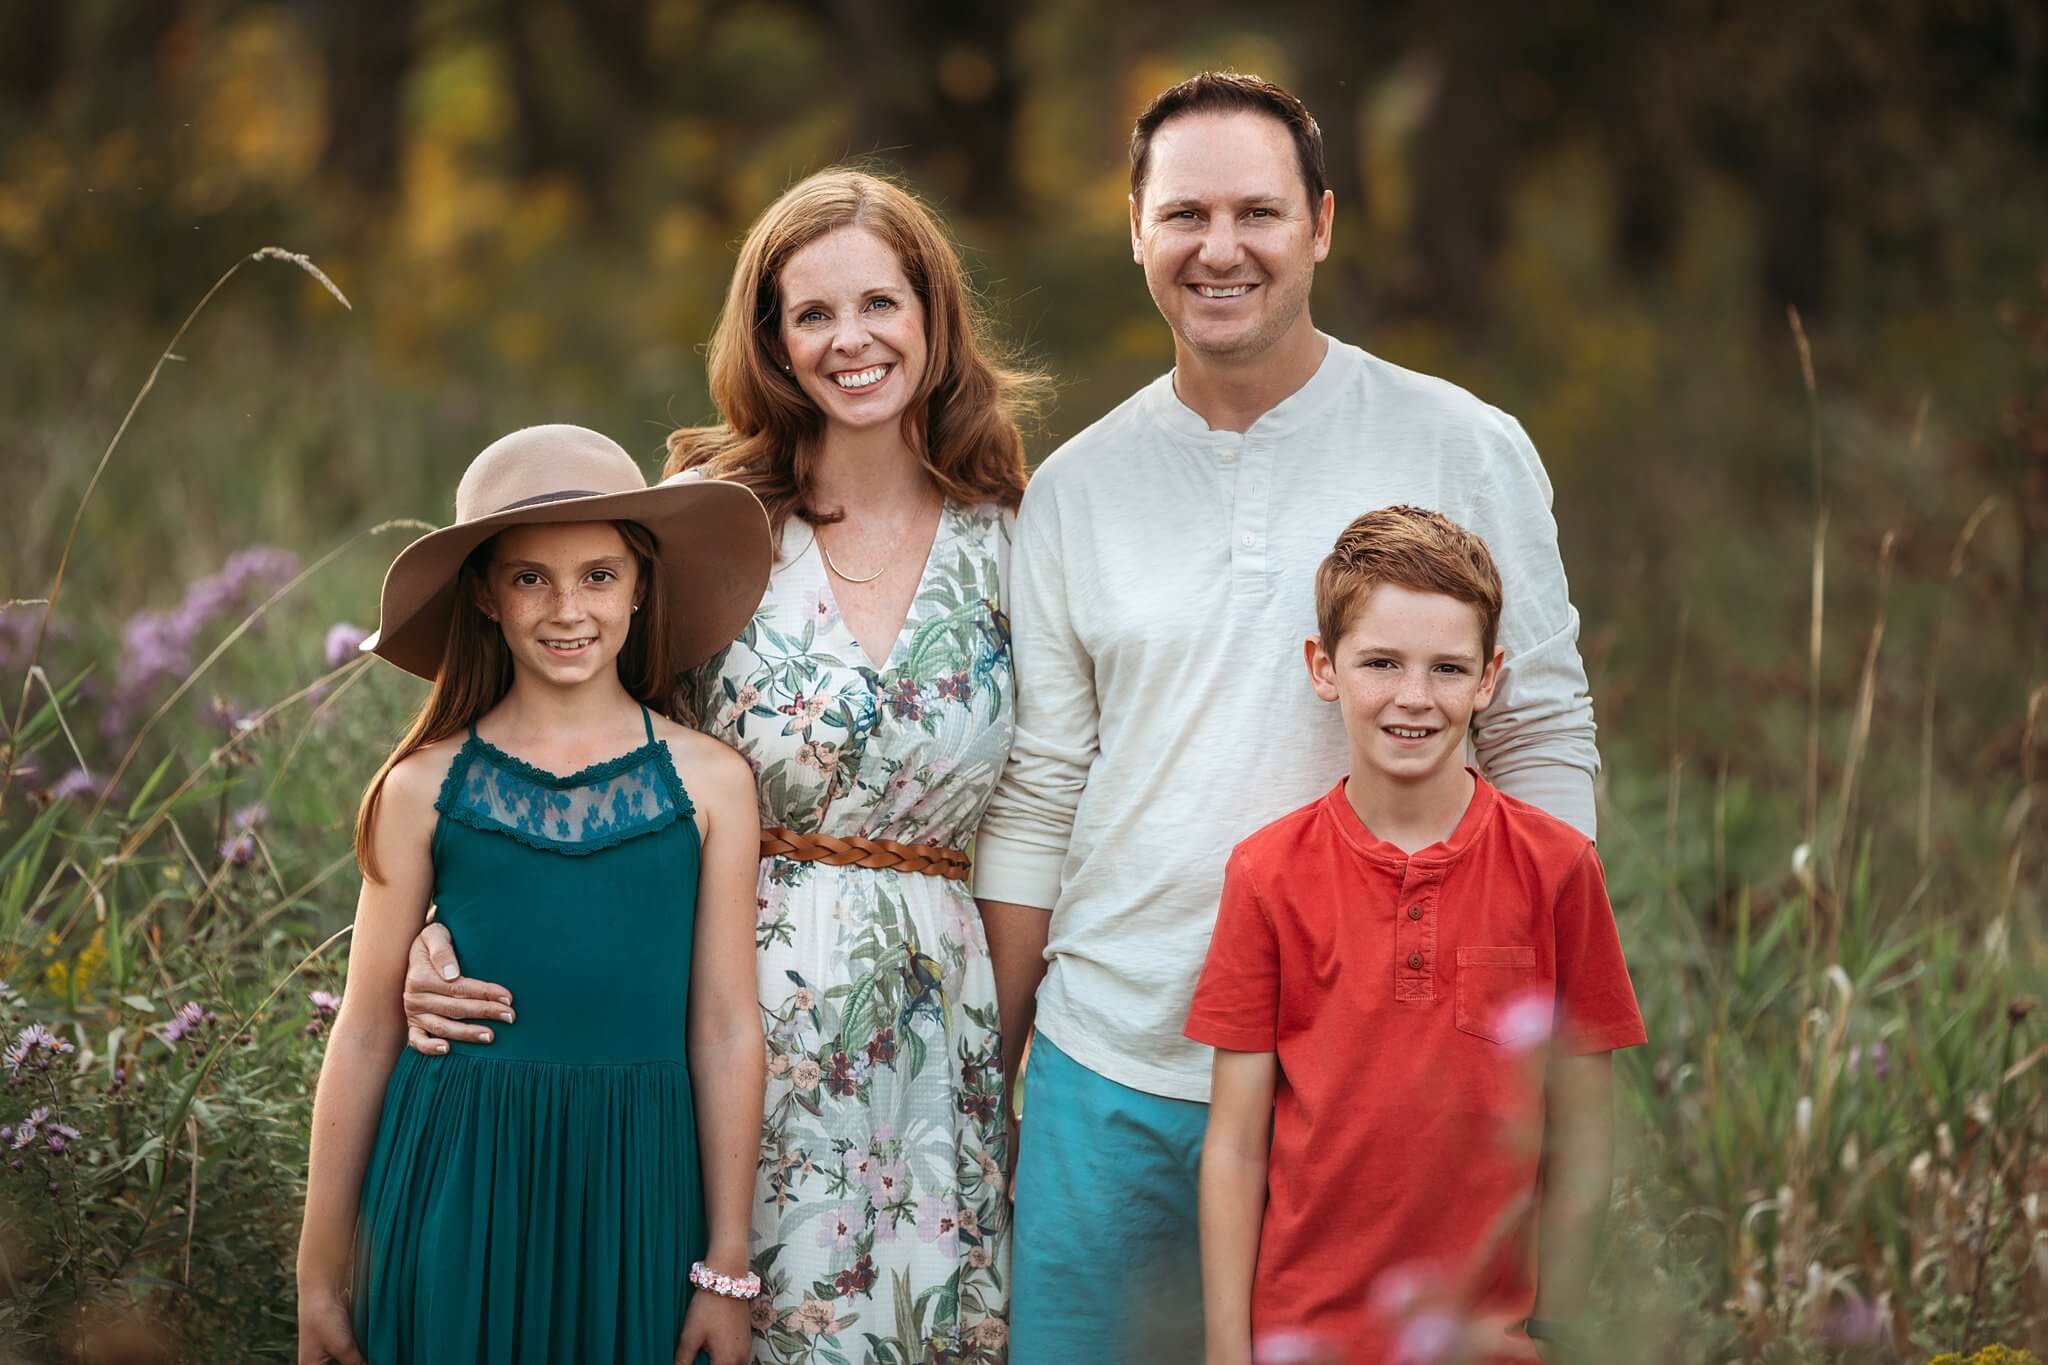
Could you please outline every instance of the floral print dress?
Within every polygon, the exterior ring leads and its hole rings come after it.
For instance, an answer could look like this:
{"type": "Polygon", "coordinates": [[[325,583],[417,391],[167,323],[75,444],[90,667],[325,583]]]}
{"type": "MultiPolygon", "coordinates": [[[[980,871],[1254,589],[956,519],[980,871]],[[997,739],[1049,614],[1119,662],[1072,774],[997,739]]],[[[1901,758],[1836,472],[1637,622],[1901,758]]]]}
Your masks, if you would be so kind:
{"type": "MultiPolygon", "coordinates": [[[[760,868],[757,927],[758,986],[768,1049],[768,1080],[751,1248],[764,1288],[754,1307],[754,1362],[993,1365],[1006,1357],[1009,1252],[997,1005],[986,941],[968,885],[940,877],[766,858],[760,868]]],[[[878,670],[841,618],[809,524],[793,518],[762,606],[735,643],[696,672],[688,685],[704,730],[736,748],[755,768],[763,826],[962,848],[973,834],[1012,744],[1013,680],[1006,620],[999,607],[999,560],[1007,555],[1010,518],[998,509],[946,504],[906,623],[878,670]]]]}

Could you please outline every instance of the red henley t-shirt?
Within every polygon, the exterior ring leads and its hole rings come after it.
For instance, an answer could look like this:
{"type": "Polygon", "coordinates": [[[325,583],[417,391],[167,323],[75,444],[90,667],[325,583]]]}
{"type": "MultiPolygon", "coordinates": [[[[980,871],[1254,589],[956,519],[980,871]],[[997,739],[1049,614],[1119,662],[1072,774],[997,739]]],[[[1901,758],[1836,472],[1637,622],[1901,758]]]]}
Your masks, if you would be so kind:
{"type": "Polygon", "coordinates": [[[1218,921],[1186,1026],[1187,1037],[1227,1050],[1278,1054],[1267,1202],[1254,1281],[1254,1333],[1303,1328],[1339,1340],[1351,1365],[1389,1361],[1402,1323],[1383,1308],[1416,1285],[1469,1290],[1474,1311],[1518,1322],[1535,1306],[1534,1200],[1541,1158],[1543,1044],[1554,1028],[1556,1045],[1571,1053],[1601,1053],[1647,1041],[1593,845],[1574,828],[1476,778],[1475,794],[1453,834],[1411,856],[1369,832],[1347,800],[1344,784],[1237,845],[1227,867],[1218,921]]]}

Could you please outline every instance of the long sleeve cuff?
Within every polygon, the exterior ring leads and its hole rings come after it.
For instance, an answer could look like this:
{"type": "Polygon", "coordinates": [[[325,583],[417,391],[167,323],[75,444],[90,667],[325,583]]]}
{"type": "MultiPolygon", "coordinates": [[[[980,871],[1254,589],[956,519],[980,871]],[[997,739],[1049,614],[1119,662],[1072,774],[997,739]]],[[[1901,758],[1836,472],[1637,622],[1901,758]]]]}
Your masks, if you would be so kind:
{"type": "Polygon", "coordinates": [[[1051,910],[1058,902],[1064,853],[1049,851],[1018,840],[991,833],[985,829],[976,836],[973,853],[973,892],[976,898],[1008,902],[1051,910]]]}

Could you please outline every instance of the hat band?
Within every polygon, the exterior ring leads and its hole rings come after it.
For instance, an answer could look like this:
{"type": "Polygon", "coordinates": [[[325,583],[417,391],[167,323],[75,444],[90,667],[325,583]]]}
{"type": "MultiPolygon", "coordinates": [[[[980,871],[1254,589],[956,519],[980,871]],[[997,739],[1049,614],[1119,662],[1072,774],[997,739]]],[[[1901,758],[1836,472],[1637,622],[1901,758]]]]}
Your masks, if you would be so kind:
{"type": "Polygon", "coordinates": [[[530,506],[564,500],[586,497],[601,496],[596,490],[571,489],[540,494],[514,501],[498,507],[489,515],[495,515],[530,506]]]}

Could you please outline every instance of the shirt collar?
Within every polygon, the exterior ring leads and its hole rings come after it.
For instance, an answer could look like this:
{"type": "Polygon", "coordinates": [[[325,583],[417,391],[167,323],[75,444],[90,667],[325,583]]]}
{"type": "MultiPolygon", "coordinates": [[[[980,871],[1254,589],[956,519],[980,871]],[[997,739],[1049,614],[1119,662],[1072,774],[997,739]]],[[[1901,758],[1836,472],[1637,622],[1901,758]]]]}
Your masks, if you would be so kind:
{"type": "Polygon", "coordinates": [[[1243,439],[1285,436],[1313,418],[1338,392],[1357,349],[1319,332],[1327,346],[1316,371],[1301,387],[1259,417],[1244,434],[1211,429],[1204,418],[1181,400],[1174,387],[1175,371],[1170,370],[1147,387],[1146,402],[1153,417],[1176,436],[1212,443],[1234,442],[1243,439]]]}
{"type": "Polygon", "coordinates": [[[1331,821],[1345,842],[1366,858],[1384,864],[1398,866],[1412,861],[1444,866],[1459,859],[1483,831],[1498,806],[1497,791],[1476,770],[1468,768],[1475,780],[1473,794],[1463,815],[1449,836],[1410,855],[1395,845],[1379,838],[1363,823],[1345,795],[1348,777],[1341,778],[1323,800],[1325,818],[1331,821]]]}

